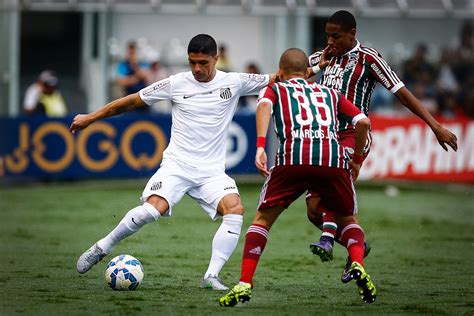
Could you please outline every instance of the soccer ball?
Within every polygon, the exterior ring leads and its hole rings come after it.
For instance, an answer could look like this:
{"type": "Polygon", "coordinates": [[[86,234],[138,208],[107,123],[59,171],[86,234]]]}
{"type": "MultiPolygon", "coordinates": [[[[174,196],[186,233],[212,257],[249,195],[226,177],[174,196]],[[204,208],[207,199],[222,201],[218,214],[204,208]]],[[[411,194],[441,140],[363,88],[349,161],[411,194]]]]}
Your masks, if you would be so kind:
{"type": "Polygon", "coordinates": [[[129,255],[124,254],[114,257],[108,264],[105,273],[105,279],[111,288],[115,290],[135,290],[139,285],[142,281],[144,276],[144,270],[140,262],[134,257],[129,255]]]}

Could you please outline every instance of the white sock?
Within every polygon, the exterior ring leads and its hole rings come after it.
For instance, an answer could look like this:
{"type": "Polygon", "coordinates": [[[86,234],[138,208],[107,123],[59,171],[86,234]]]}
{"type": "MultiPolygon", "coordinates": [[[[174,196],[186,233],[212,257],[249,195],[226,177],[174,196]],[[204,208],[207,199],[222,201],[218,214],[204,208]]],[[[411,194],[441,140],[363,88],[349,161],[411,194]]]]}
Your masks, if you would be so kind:
{"type": "Polygon", "coordinates": [[[223,216],[222,222],[213,239],[212,246],[212,253],[209,265],[204,277],[207,277],[208,275],[217,276],[222,268],[229,258],[237,246],[243,222],[243,215],[229,214],[223,216]]]}
{"type": "Polygon", "coordinates": [[[157,220],[161,217],[160,213],[156,210],[154,206],[150,204],[145,202],[144,204],[136,207],[130,210],[123,218],[120,222],[107,236],[102,239],[98,241],[98,246],[107,254],[111,252],[113,248],[118,242],[127,237],[133,234],[146,224],[157,220]]]}

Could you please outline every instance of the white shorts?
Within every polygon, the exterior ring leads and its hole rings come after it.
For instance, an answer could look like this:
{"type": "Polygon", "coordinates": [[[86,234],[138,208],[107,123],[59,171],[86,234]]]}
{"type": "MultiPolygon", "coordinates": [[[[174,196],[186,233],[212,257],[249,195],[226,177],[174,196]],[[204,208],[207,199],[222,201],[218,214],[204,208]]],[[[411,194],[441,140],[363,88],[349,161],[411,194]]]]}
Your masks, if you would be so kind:
{"type": "Polygon", "coordinates": [[[169,205],[169,209],[164,216],[171,216],[172,212],[172,207],[181,200],[185,193],[192,198],[197,201],[207,214],[214,220],[218,218],[217,210],[218,204],[224,196],[232,193],[239,194],[235,181],[224,172],[212,173],[200,171],[199,169],[180,163],[176,161],[167,159],[162,161],[161,166],[149,180],[141,196],[141,201],[145,202],[150,196],[155,195],[159,196],[165,199],[169,205]]]}

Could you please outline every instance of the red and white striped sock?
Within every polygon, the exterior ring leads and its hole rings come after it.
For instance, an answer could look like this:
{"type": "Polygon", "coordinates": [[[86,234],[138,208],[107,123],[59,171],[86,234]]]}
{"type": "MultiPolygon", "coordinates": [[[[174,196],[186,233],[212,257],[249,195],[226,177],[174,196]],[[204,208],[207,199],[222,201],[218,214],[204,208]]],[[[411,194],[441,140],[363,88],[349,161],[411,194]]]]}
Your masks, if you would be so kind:
{"type": "Polygon", "coordinates": [[[252,282],[253,278],[258,262],[267,242],[269,232],[267,228],[261,225],[256,224],[252,224],[249,228],[246,234],[242,261],[240,282],[250,283],[253,284],[252,282]]]}
{"type": "Polygon", "coordinates": [[[322,231],[323,231],[321,236],[328,240],[330,240],[332,244],[333,243],[337,230],[337,225],[333,214],[329,212],[324,212],[323,215],[323,226],[322,231]]]}
{"type": "Polygon", "coordinates": [[[361,226],[355,223],[351,223],[343,227],[341,234],[341,240],[348,250],[350,258],[351,258],[352,262],[357,262],[364,266],[363,260],[364,256],[364,232],[361,227],[361,226]]]}

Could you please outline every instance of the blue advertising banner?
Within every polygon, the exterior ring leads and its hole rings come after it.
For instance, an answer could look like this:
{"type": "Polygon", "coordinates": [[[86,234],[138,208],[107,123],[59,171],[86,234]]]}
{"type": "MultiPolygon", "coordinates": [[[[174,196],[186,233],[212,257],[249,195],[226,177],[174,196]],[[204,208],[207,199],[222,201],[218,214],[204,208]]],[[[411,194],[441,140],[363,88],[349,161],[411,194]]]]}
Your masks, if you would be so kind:
{"type": "MultiPolygon", "coordinates": [[[[32,118],[27,117],[15,118],[0,118],[0,178],[18,178],[22,177],[44,179],[70,179],[114,177],[147,177],[152,175],[159,166],[163,152],[169,142],[171,126],[171,115],[150,115],[128,114],[96,122],[75,135],[68,132],[72,117],[62,119],[32,118]]],[[[227,145],[226,171],[231,174],[257,173],[254,165],[255,143],[255,115],[236,115],[230,127],[227,145]]]]}

